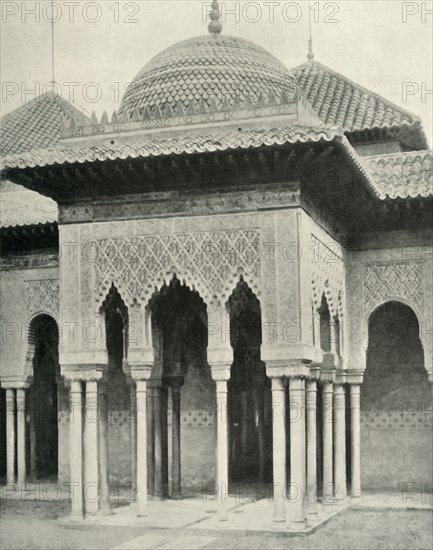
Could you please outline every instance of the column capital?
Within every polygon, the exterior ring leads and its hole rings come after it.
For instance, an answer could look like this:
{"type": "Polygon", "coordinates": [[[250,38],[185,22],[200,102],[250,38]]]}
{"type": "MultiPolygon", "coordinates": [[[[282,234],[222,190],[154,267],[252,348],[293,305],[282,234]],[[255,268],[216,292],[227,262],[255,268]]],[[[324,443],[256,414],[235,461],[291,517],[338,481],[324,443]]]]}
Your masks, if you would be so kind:
{"type": "Polygon", "coordinates": [[[99,381],[104,379],[108,364],[95,364],[67,365],[61,364],[61,372],[64,377],[66,381],[82,381],[86,382],[99,381]]]}
{"type": "Polygon", "coordinates": [[[347,369],[345,372],[346,383],[350,385],[361,385],[363,381],[364,373],[364,371],[359,369],[347,369]]]}
{"type": "Polygon", "coordinates": [[[346,384],[347,379],[346,378],[346,374],[345,372],[341,370],[337,370],[336,373],[334,384],[338,386],[342,386],[346,384]]]}
{"type": "Polygon", "coordinates": [[[231,363],[218,363],[214,364],[210,364],[211,372],[212,379],[216,382],[225,381],[227,382],[230,378],[231,374],[231,363]]]}
{"type": "Polygon", "coordinates": [[[130,364],[131,372],[131,378],[136,381],[146,381],[150,379],[152,370],[153,364],[130,364]]]}
{"type": "Polygon", "coordinates": [[[5,378],[1,380],[0,385],[4,390],[11,389],[28,389],[31,383],[31,379],[24,377],[17,377],[13,376],[11,377],[5,378]]]}
{"type": "Polygon", "coordinates": [[[323,384],[330,383],[335,383],[336,374],[336,370],[335,367],[323,365],[321,369],[320,374],[319,382],[323,384]]]}
{"type": "Polygon", "coordinates": [[[270,361],[266,362],[266,373],[269,378],[309,378],[310,374],[309,364],[307,364],[286,362],[277,360],[279,361],[270,361]]]}

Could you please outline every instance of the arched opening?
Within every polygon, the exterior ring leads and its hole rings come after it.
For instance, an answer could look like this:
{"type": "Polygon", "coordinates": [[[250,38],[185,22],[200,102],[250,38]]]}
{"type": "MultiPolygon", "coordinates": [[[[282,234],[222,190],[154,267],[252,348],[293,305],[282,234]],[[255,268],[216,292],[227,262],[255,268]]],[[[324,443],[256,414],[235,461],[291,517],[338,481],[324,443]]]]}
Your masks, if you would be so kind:
{"type": "Polygon", "coordinates": [[[214,431],[215,389],[207,359],[207,314],[206,307],[199,294],[188,287],[174,276],[171,281],[154,294],[148,306],[152,319],[152,337],[156,355],[156,364],[149,384],[151,409],[149,413],[150,420],[148,435],[151,452],[148,456],[149,490],[155,496],[177,498],[202,489],[202,485],[214,479],[215,471],[214,444],[214,431]]]}
{"type": "Polygon", "coordinates": [[[367,366],[361,390],[361,412],[362,442],[361,467],[363,487],[378,489],[401,489],[402,482],[426,482],[430,487],[432,482],[432,439],[431,416],[428,412],[431,401],[431,390],[424,364],[423,348],[419,336],[418,320],[412,309],[401,302],[391,301],[379,307],[370,317],[368,327],[368,335],[367,366]]]}
{"type": "Polygon", "coordinates": [[[105,316],[106,344],[108,356],[108,363],[106,375],[108,419],[108,463],[111,483],[120,483],[123,488],[135,479],[132,470],[131,427],[131,411],[130,388],[123,369],[123,363],[127,352],[128,318],[128,309],[116,287],[112,285],[101,308],[105,316]]]}
{"type": "Polygon", "coordinates": [[[60,379],[60,374],[58,350],[59,337],[57,323],[51,316],[44,314],[36,317],[31,322],[29,334],[29,344],[34,345],[33,368],[33,379],[26,396],[26,420],[27,470],[31,479],[52,478],[57,478],[58,474],[58,383],[60,379]]]}
{"type": "Polygon", "coordinates": [[[241,280],[230,297],[227,305],[230,316],[230,334],[234,360],[231,369],[231,377],[228,383],[229,437],[229,480],[232,484],[256,482],[270,483],[272,479],[272,412],[271,381],[266,375],[265,366],[261,360],[260,351],[262,339],[260,302],[245,282],[241,280]]]}
{"type": "Polygon", "coordinates": [[[331,352],[331,318],[329,309],[327,301],[325,296],[323,294],[321,302],[321,305],[319,309],[320,329],[320,343],[321,349],[325,352],[331,352]]]}

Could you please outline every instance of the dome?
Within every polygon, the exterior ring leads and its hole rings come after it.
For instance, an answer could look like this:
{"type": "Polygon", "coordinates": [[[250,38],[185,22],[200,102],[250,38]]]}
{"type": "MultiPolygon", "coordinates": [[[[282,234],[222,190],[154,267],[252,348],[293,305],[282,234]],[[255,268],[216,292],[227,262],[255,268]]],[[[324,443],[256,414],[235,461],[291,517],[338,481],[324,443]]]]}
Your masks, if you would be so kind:
{"type": "Polygon", "coordinates": [[[235,37],[217,34],[209,34],[180,42],[166,49],[156,56],[139,72],[125,92],[118,114],[129,119],[158,118],[168,118],[174,116],[199,114],[259,107],[270,104],[292,103],[298,96],[298,84],[283,64],[263,48],[249,41],[235,37]]]}

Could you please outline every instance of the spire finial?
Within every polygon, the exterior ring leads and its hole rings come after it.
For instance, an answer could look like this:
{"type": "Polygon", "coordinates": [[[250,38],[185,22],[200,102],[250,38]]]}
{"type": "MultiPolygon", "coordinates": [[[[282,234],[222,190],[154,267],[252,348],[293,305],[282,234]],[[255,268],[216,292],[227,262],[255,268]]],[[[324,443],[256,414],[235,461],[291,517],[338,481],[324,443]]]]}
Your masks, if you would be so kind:
{"type": "Polygon", "coordinates": [[[221,33],[222,29],[222,25],[220,19],[220,15],[219,5],[217,0],[213,0],[211,6],[211,11],[209,15],[210,21],[208,25],[208,29],[209,33],[216,36],[221,33]]]}
{"type": "Polygon", "coordinates": [[[308,48],[307,59],[310,61],[314,60],[313,46],[312,33],[312,13],[311,0],[309,2],[309,35],[308,48]]]}
{"type": "Polygon", "coordinates": [[[52,92],[55,92],[55,84],[56,86],[55,77],[55,31],[54,8],[54,0],[51,0],[51,66],[52,64],[51,70],[52,74],[51,75],[51,86],[52,92]]]}

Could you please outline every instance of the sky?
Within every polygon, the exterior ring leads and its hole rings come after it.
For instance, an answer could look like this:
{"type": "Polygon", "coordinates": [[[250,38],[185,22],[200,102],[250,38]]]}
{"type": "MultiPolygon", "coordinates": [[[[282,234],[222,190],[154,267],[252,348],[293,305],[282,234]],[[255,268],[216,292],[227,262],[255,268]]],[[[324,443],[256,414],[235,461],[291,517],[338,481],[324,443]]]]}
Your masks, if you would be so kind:
{"type": "MultiPolygon", "coordinates": [[[[211,2],[197,0],[97,0],[54,0],[55,75],[58,93],[89,113],[93,111],[100,117],[105,109],[110,114],[118,108],[125,87],[151,58],[165,48],[181,40],[207,33],[206,13],[211,2]]],[[[356,0],[334,1],[311,0],[312,29],[315,59],[421,117],[430,145],[432,132],[433,1],[356,0]]],[[[51,0],[1,1],[1,114],[9,112],[48,87],[52,77],[51,36],[51,0]]],[[[309,22],[309,5],[307,1],[246,1],[221,1],[223,32],[250,40],[267,49],[290,69],[306,60],[309,22]]]]}

